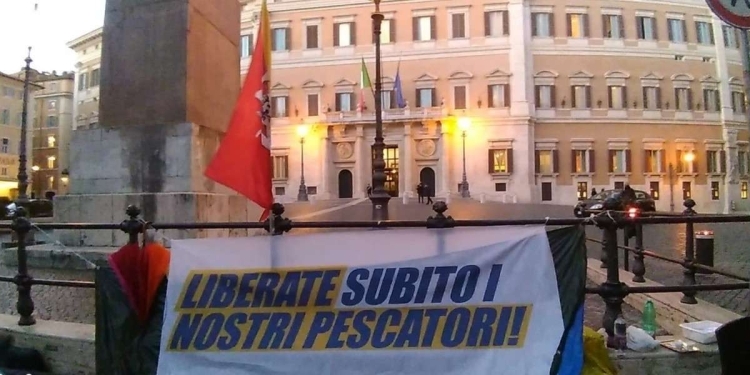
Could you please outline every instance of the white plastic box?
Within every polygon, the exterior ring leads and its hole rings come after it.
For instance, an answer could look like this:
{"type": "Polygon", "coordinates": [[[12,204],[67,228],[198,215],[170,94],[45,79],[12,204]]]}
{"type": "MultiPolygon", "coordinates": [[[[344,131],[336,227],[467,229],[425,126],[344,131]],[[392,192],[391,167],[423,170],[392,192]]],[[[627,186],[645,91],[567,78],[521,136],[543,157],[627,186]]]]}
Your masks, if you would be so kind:
{"type": "Polygon", "coordinates": [[[684,338],[703,344],[708,344],[716,342],[716,337],[715,332],[721,325],[720,323],[709,321],[699,321],[695,322],[680,324],[684,338]]]}

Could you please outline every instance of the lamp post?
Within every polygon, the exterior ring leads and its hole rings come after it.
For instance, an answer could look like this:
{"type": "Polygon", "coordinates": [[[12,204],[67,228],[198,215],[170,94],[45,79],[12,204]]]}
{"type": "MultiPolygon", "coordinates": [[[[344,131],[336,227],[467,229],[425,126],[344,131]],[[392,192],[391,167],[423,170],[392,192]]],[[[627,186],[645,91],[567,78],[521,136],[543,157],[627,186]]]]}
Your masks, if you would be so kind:
{"type": "Polygon", "coordinates": [[[297,133],[300,139],[300,174],[300,184],[298,194],[298,201],[305,202],[309,200],[307,190],[305,183],[304,172],[304,146],[305,138],[309,132],[309,126],[305,125],[302,125],[297,128],[297,133]]]}
{"type": "Polygon", "coordinates": [[[462,133],[462,161],[463,167],[462,180],[460,188],[461,198],[470,198],[469,184],[467,180],[466,167],[466,139],[467,131],[471,125],[471,119],[463,117],[458,120],[458,124],[460,129],[462,133]]]}
{"type": "MultiPolygon", "coordinates": [[[[669,170],[668,170],[670,190],[670,212],[674,212],[675,206],[674,199],[675,169],[673,163],[669,163],[669,170]]],[[[695,158],[695,156],[692,151],[688,151],[682,155],[682,161],[692,164],[695,158]]]]}
{"type": "Polygon", "coordinates": [[[373,151],[374,155],[372,177],[372,192],[370,199],[373,205],[372,218],[377,221],[388,220],[388,204],[391,197],[385,189],[386,174],[385,173],[385,164],[383,152],[385,147],[383,135],[382,112],[382,91],[381,68],[381,26],[384,16],[380,11],[379,7],[381,0],[374,0],[375,6],[375,11],[372,15],[375,44],[375,113],[376,133],[373,146],[373,151]]]}
{"type": "Polygon", "coordinates": [[[30,58],[31,47],[29,47],[27,57],[25,60],[26,64],[24,70],[25,72],[23,94],[23,102],[20,137],[19,159],[18,186],[18,190],[19,194],[16,200],[17,205],[28,202],[27,190],[28,188],[28,177],[26,169],[27,161],[27,133],[29,92],[30,76],[30,65],[33,60],[30,58]]]}

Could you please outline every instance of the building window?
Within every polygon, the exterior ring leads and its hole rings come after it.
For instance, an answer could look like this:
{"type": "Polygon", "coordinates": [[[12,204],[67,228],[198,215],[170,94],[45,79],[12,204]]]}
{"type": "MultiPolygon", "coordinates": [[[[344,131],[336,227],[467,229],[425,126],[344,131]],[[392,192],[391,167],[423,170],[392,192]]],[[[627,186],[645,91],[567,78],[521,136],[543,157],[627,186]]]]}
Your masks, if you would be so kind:
{"type": "Polygon", "coordinates": [[[52,148],[56,147],[55,146],[56,140],[54,136],[48,136],[47,141],[47,147],[52,148]]]}
{"type": "Polygon", "coordinates": [[[675,95],[676,109],[679,111],[688,111],[692,110],[693,102],[692,90],[689,88],[675,88],[675,95]]]}
{"type": "Polygon", "coordinates": [[[491,174],[508,174],[512,173],[512,149],[490,149],[489,152],[488,172],[491,174]]]}
{"type": "Polygon", "coordinates": [[[670,42],[677,43],[686,43],[686,25],[683,19],[667,19],[668,31],[668,37],[670,42]]]}
{"type": "Polygon", "coordinates": [[[705,110],[709,112],[716,112],[720,111],[721,103],[718,89],[703,89],[704,104],[705,110]]]}
{"type": "Polygon", "coordinates": [[[466,38],[467,33],[466,30],[466,13],[451,13],[451,38],[456,39],[466,38]]]}
{"type": "Polygon", "coordinates": [[[356,45],[356,28],[354,22],[347,22],[343,23],[338,23],[334,24],[334,30],[333,43],[335,47],[344,47],[356,45]]]}
{"type": "Polygon", "coordinates": [[[741,181],[741,199],[748,199],[748,183],[747,181],[743,181],[742,183],[741,181]]]}
{"type": "Polygon", "coordinates": [[[536,107],[542,109],[549,109],[555,107],[555,85],[535,85],[535,99],[536,107]]]}
{"type": "Polygon", "coordinates": [[[589,36],[588,18],[588,14],[573,14],[569,13],[567,16],[567,33],[568,37],[577,38],[585,38],[589,36]]]}
{"type": "Polygon", "coordinates": [[[509,28],[508,11],[489,11],[484,13],[485,36],[490,37],[496,37],[505,36],[509,35],[509,28]]]}
{"type": "Polygon", "coordinates": [[[320,48],[319,41],[319,25],[307,25],[305,29],[305,49],[316,49],[320,48]]]}
{"type": "Polygon", "coordinates": [[[741,114],[746,114],[747,111],[745,101],[745,97],[744,93],[736,91],[732,91],[732,108],[734,113],[741,114]]]}
{"type": "Polygon", "coordinates": [[[2,114],[0,117],[0,124],[9,125],[10,123],[10,112],[8,109],[4,109],[3,111],[2,109],[2,114]]]}
{"type": "Polygon", "coordinates": [[[55,188],[55,180],[54,176],[49,176],[47,180],[47,189],[50,190],[54,190],[55,188]]]}
{"type": "Polygon", "coordinates": [[[608,103],[610,109],[627,109],[627,92],[625,86],[608,86],[608,103]]]}
{"type": "Polygon", "coordinates": [[[616,181],[614,184],[615,191],[616,190],[620,190],[624,189],[624,182],[620,181],[616,181]]]}
{"type": "Polygon", "coordinates": [[[10,146],[9,139],[7,138],[2,138],[2,142],[0,145],[0,152],[5,153],[5,154],[10,153],[10,146]]]}
{"type": "Polygon", "coordinates": [[[353,95],[352,93],[336,93],[335,102],[335,110],[338,112],[345,112],[352,111],[353,95]]]}
{"type": "Polygon", "coordinates": [[[719,182],[717,181],[712,181],[711,184],[711,199],[714,200],[718,200],[720,199],[719,186],[719,182]]]}
{"type": "Polygon", "coordinates": [[[505,183],[495,183],[495,191],[498,192],[503,192],[507,191],[507,184],[505,183]]]}
{"type": "Polygon", "coordinates": [[[11,97],[11,98],[15,96],[15,90],[12,88],[3,86],[2,89],[3,89],[2,91],[4,96],[11,97]]]}
{"type": "Polygon", "coordinates": [[[289,103],[288,96],[273,96],[271,99],[271,112],[273,117],[279,118],[288,117],[289,103]]]}
{"type": "MultiPolygon", "coordinates": [[[[396,34],[395,21],[392,19],[384,19],[381,24],[381,29],[380,40],[381,44],[387,44],[394,43],[396,39],[396,34]]],[[[373,45],[375,42],[375,36],[373,33],[373,45]]]]}
{"type": "Polygon", "coordinates": [[[23,121],[23,113],[18,113],[17,115],[17,119],[16,124],[19,126],[21,126],[23,121]]]}
{"type": "Polygon", "coordinates": [[[454,86],[453,90],[454,102],[454,109],[467,109],[467,93],[466,86],[454,86]]]}
{"type": "Polygon", "coordinates": [[[588,198],[588,187],[587,182],[578,182],[577,185],[577,196],[578,200],[584,200],[588,198]]]}
{"type": "Polygon", "coordinates": [[[508,84],[493,84],[488,86],[488,104],[490,108],[506,108],[510,106],[510,90],[508,84]]]}
{"type": "Polygon", "coordinates": [[[575,85],[571,87],[571,96],[572,100],[571,107],[577,109],[587,109],[591,108],[591,87],[587,85],[575,85]]]}
{"type": "Polygon", "coordinates": [[[706,151],[707,173],[726,173],[725,167],[726,163],[726,155],[725,151],[708,150],[706,151]]]}
{"type": "Polygon", "coordinates": [[[273,179],[278,180],[286,180],[288,177],[288,155],[275,155],[271,158],[273,158],[273,179]]]}
{"type": "Polygon", "coordinates": [[[95,87],[99,86],[100,80],[100,69],[96,69],[92,70],[91,74],[89,87],[95,87]]]}
{"type": "Polygon", "coordinates": [[[243,58],[249,57],[251,53],[252,47],[252,36],[251,34],[249,35],[242,35],[240,41],[240,57],[243,58]]]}
{"type": "Polygon", "coordinates": [[[58,117],[54,116],[48,116],[47,119],[47,127],[57,127],[58,125],[58,117]]]}
{"type": "Polygon", "coordinates": [[[661,109],[661,91],[659,87],[643,87],[643,100],[644,106],[643,104],[644,109],[651,110],[656,110],[661,109]]]}
{"type": "Polygon", "coordinates": [[[664,165],[663,150],[645,150],[644,154],[645,160],[645,173],[660,173],[664,172],[663,163],[664,165]]]}
{"type": "Polygon", "coordinates": [[[532,35],[535,37],[554,37],[554,19],[552,13],[532,13],[532,35]]]}
{"type": "Polygon", "coordinates": [[[289,51],[291,46],[291,32],[289,28],[273,28],[272,31],[272,51],[289,51]]]}
{"type": "Polygon", "coordinates": [[[652,17],[638,16],[636,18],[636,22],[637,38],[641,40],[657,40],[655,29],[655,19],[652,17]]]}
{"type": "Polygon", "coordinates": [[[732,48],[739,48],[738,35],[738,29],[727,25],[723,25],[722,30],[724,38],[725,47],[732,48]]]}
{"type": "Polygon", "coordinates": [[[55,169],[55,164],[56,158],[55,156],[51,156],[47,158],[47,169],[55,169]]]}
{"type": "Polygon", "coordinates": [[[590,173],[594,172],[594,150],[572,150],[572,173],[590,173]]]}
{"type": "Polygon", "coordinates": [[[430,41],[436,39],[435,20],[435,16],[423,16],[419,17],[413,17],[413,41],[430,41]]]}
{"type": "Polygon", "coordinates": [[[609,150],[609,173],[629,173],[630,169],[629,150],[609,150]]]}
{"type": "Polygon", "coordinates": [[[536,157],[535,170],[537,174],[548,174],[557,173],[557,150],[536,150],[536,157]]]}
{"type": "Polygon", "coordinates": [[[9,175],[8,174],[8,170],[7,167],[4,167],[0,168],[0,175],[5,176],[9,175]]]}
{"type": "Polygon", "coordinates": [[[416,90],[416,99],[417,101],[416,106],[420,108],[424,108],[435,107],[437,106],[436,99],[436,93],[434,88],[421,88],[416,90]]]}
{"type": "Polygon", "coordinates": [[[691,189],[691,182],[687,181],[682,182],[683,200],[691,198],[692,194],[691,189]]]}
{"type": "Polygon", "coordinates": [[[739,174],[743,176],[748,174],[748,163],[747,157],[748,159],[748,153],[745,151],[738,151],[738,170],[739,174]]]}
{"type": "Polygon", "coordinates": [[[624,29],[623,17],[620,15],[608,15],[606,14],[602,16],[603,24],[603,34],[604,38],[613,39],[624,39],[625,34],[624,29]]]}
{"type": "Polygon", "coordinates": [[[550,182],[543,182],[541,185],[542,194],[541,195],[542,201],[552,201],[552,183],[550,182]]]}
{"type": "Polygon", "coordinates": [[[53,109],[57,108],[57,100],[51,99],[52,100],[47,100],[47,109],[53,109]]]}
{"type": "Polygon", "coordinates": [[[319,114],[319,95],[317,94],[308,94],[307,97],[307,108],[308,116],[318,116],[319,114]]]}
{"type": "Polygon", "coordinates": [[[79,75],[78,90],[81,91],[87,88],[88,74],[86,73],[80,73],[79,75]]]}
{"type": "Polygon", "coordinates": [[[276,186],[278,187],[274,187],[274,195],[278,196],[282,196],[285,195],[285,187],[284,187],[276,186]]]}
{"type": "Polygon", "coordinates": [[[708,22],[695,21],[697,40],[698,44],[710,45],[714,45],[714,37],[712,24],[708,22]]]}
{"type": "Polygon", "coordinates": [[[683,155],[689,153],[695,154],[693,151],[688,151],[678,150],[676,151],[677,169],[677,173],[693,173],[695,160],[691,162],[686,161],[683,155]]]}
{"type": "Polygon", "coordinates": [[[384,90],[382,91],[381,92],[381,102],[382,108],[387,109],[391,109],[395,108],[395,91],[393,90],[384,90]]]}
{"type": "Polygon", "coordinates": [[[649,183],[650,190],[650,194],[654,200],[659,200],[659,182],[657,181],[653,181],[649,183]]]}

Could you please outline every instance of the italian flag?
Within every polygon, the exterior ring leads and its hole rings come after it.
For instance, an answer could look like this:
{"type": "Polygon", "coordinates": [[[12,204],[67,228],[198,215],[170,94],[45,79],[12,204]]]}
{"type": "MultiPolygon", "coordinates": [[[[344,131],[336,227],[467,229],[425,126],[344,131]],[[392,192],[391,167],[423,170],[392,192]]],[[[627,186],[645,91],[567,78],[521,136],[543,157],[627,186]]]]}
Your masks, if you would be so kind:
{"type": "Polygon", "coordinates": [[[370,88],[372,87],[368,71],[365,62],[363,57],[361,61],[360,84],[360,95],[357,110],[362,112],[365,108],[365,97],[364,93],[366,88],[370,88]]]}

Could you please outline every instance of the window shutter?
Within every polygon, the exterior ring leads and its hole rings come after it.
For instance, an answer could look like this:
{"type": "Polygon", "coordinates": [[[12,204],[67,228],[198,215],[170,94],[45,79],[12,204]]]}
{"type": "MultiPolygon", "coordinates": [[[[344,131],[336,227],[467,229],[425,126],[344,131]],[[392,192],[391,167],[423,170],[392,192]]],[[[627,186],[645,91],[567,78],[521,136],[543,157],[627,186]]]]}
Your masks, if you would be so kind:
{"type": "Polygon", "coordinates": [[[607,32],[612,28],[610,21],[609,15],[603,14],[602,17],[602,34],[604,38],[612,37],[611,36],[611,34],[607,32]]]}
{"type": "Polygon", "coordinates": [[[679,89],[678,88],[674,88],[675,107],[674,109],[676,110],[680,110],[681,109],[681,105],[684,105],[684,103],[680,103],[679,89]]]}
{"type": "Polygon", "coordinates": [[[394,19],[390,19],[389,21],[388,19],[389,25],[390,38],[389,42],[391,43],[395,43],[396,41],[396,24],[394,19]]]}
{"type": "Polygon", "coordinates": [[[552,109],[557,107],[556,96],[556,87],[557,86],[554,85],[550,86],[550,99],[552,109]]]}
{"type": "Polygon", "coordinates": [[[714,94],[715,99],[716,111],[720,111],[721,109],[721,101],[720,97],[719,92],[718,90],[714,90],[715,92],[715,96],[714,94]]]}
{"type": "Polygon", "coordinates": [[[308,100],[308,116],[318,116],[319,114],[318,95],[316,94],[308,94],[307,98],[308,100]]]}
{"type": "Polygon", "coordinates": [[[334,47],[338,47],[340,44],[340,32],[339,25],[341,24],[334,24],[333,30],[334,29],[333,39],[333,43],[334,47]]]}
{"type": "MultiPolygon", "coordinates": [[[[697,174],[698,172],[699,174],[699,168],[700,164],[698,162],[699,158],[696,152],[694,150],[693,152],[694,156],[692,164],[691,162],[692,168],[692,172],[697,174]]],[[[684,171],[687,172],[689,171],[684,171]]]]}
{"type": "Polygon", "coordinates": [[[335,96],[335,110],[336,112],[340,112],[341,110],[341,95],[340,93],[336,93],[335,96]]]}
{"type": "Polygon", "coordinates": [[[419,39],[419,18],[417,17],[413,17],[412,22],[413,39],[414,41],[418,41],[419,39]]]}
{"type": "Polygon", "coordinates": [[[487,104],[488,108],[492,108],[495,106],[494,104],[493,89],[493,85],[488,85],[487,88],[487,97],[488,102],[487,104]]]}
{"type": "Polygon", "coordinates": [[[532,13],[531,16],[531,20],[532,36],[538,36],[537,25],[537,13],[532,13]]]}
{"type": "Polygon", "coordinates": [[[660,158],[661,156],[660,168],[660,172],[662,173],[666,172],[666,159],[665,150],[660,150],[659,153],[660,158]]]}
{"type": "Polygon", "coordinates": [[[506,152],[507,158],[506,163],[507,161],[507,169],[509,174],[513,173],[513,149],[507,149],[506,152]]]}
{"type": "Polygon", "coordinates": [[[435,16],[431,16],[429,17],[430,21],[430,40],[436,40],[436,18],[435,16]]]}
{"type": "Polygon", "coordinates": [[[649,170],[649,161],[648,163],[649,150],[644,150],[643,155],[643,173],[645,173],[654,172],[649,170]]]}
{"type": "Polygon", "coordinates": [[[715,44],[715,39],[714,32],[713,28],[711,24],[709,24],[709,30],[710,44],[713,45],[715,44]]]}
{"type": "Polygon", "coordinates": [[[570,14],[566,14],[566,24],[567,36],[570,37],[572,36],[572,15],[570,14]]]}
{"type": "Polygon", "coordinates": [[[576,108],[576,89],[575,91],[576,87],[575,86],[571,86],[571,101],[570,99],[571,104],[571,108],[576,108]]]}
{"type": "Polygon", "coordinates": [[[306,43],[307,43],[306,47],[309,48],[318,48],[318,46],[317,26],[313,25],[308,25],[306,29],[306,43]]]}
{"type": "Polygon", "coordinates": [[[631,150],[625,150],[625,160],[626,164],[625,168],[625,172],[629,173],[632,172],[632,163],[631,150]]]}
{"type": "Polygon", "coordinates": [[[503,23],[502,28],[502,32],[505,36],[509,35],[509,16],[508,11],[504,11],[500,14],[502,14],[502,21],[503,23]]]}
{"type": "Polygon", "coordinates": [[[588,14],[584,14],[582,15],[583,31],[583,35],[584,37],[588,37],[590,36],[590,32],[589,19],[588,14]]]}
{"type": "Polygon", "coordinates": [[[594,151],[593,149],[588,151],[589,161],[589,168],[588,172],[593,173],[596,171],[595,164],[595,149],[594,151]]]}
{"type": "Polygon", "coordinates": [[[540,173],[540,152],[539,150],[535,150],[535,173],[540,173]]]}
{"type": "Polygon", "coordinates": [[[451,26],[452,30],[451,34],[451,38],[458,38],[462,37],[461,32],[461,19],[463,15],[464,14],[457,13],[453,13],[455,14],[451,14],[451,26]]]}
{"type": "Polygon", "coordinates": [[[656,105],[657,109],[661,109],[662,107],[661,89],[662,88],[658,87],[656,89],[655,87],[656,93],[656,105]]]}
{"type": "Polygon", "coordinates": [[[625,27],[623,17],[622,15],[618,15],[617,18],[618,16],[620,31],[620,37],[621,39],[625,39],[626,38],[625,31],[625,27]]]}
{"type": "Polygon", "coordinates": [[[639,39],[643,39],[645,38],[644,34],[643,25],[644,21],[643,17],[636,17],[636,22],[637,38],[639,39]]]}
{"type": "Polygon", "coordinates": [[[658,27],[658,23],[655,18],[651,18],[651,24],[652,22],[654,40],[658,41],[659,39],[658,27]]]}
{"type": "Polygon", "coordinates": [[[491,36],[491,26],[490,22],[491,22],[490,18],[491,12],[484,12],[484,35],[487,36],[491,36]]]}
{"type": "Polygon", "coordinates": [[[719,152],[720,160],[719,159],[720,165],[720,169],[721,173],[726,173],[727,169],[726,168],[726,151],[723,150],[719,152]]]}
{"type": "Polygon", "coordinates": [[[667,19],[668,41],[675,41],[674,38],[674,34],[672,28],[672,23],[670,19],[667,19]]]}
{"type": "Polygon", "coordinates": [[[709,98],[708,97],[708,91],[707,89],[703,89],[703,95],[704,111],[708,111],[709,98]]]}
{"type": "Polygon", "coordinates": [[[535,101],[535,107],[538,108],[540,107],[541,96],[540,93],[540,87],[539,85],[535,85],[534,89],[535,101]]]}
{"type": "Polygon", "coordinates": [[[504,98],[505,104],[504,102],[504,107],[510,107],[511,103],[510,104],[511,96],[510,86],[511,85],[508,84],[504,85],[504,98]]]}
{"type": "Polygon", "coordinates": [[[622,86],[621,93],[622,91],[622,98],[623,104],[622,102],[623,108],[624,109],[628,109],[628,97],[627,95],[628,91],[627,86],[622,86]]]}
{"type": "Polygon", "coordinates": [[[418,108],[422,107],[420,91],[421,90],[417,89],[415,91],[415,99],[416,107],[418,108]]]}
{"type": "MultiPolygon", "coordinates": [[[[277,34],[273,31],[276,29],[272,29],[271,32],[271,47],[272,51],[277,51],[278,49],[278,43],[277,34]]],[[[253,54],[252,50],[251,52],[251,56],[253,54]]]]}
{"type": "Polygon", "coordinates": [[[550,37],[554,37],[556,36],[555,23],[555,14],[553,13],[548,13],[549,27],[550,33],[550,37]]]}
{"type": "Polygon", "coordinates": [[[553,168],[553,173],[558,173],[559,171],[559,154],[558,150],[552,150],[553,168]]]}
{"type": "Polygon", "coordinates": [[[683,173],[682,152],[681,150],[677,150],[676,153],[676,161],[677,159],[676,166],[676,172],[679,173],[683,173]]]}
{"type": "Polygon", "coordinates": [[[591,86],[585,86],[586,102],[586,108],[588,109],[592,108],[592,93],[591,86]]]}
{"type": "Polygon", "coordinates": [[[391,90],[389,91],[390,101],[390,109],[396,108],[397,103],[396,102],[396,94],[395,90],[391,90]]]}
{"type": "Polygon", "coordinates": [[[615,151],[613,150],[609,150],[608,153],[608,172],[612,173],[614,170],[614,161],[615,151]]]}
{"type": "Polygon", "coordinates": [[[285,96],[284,98],[285,104],[285,116],[283,117],[291,117],[290,110],[290,98],[289,96],[285,96]]]}
{"type": "Polygon", "coordinates": [[[612,93],[614,86],[608,86],[607,88],[608,104],[608,108],[610,108],[610,109],[614,107],[613,104],[614,104],[613,101],[612,93]]]}
{"type": "Polygon", "coordinates": [[[355,22],[351,22],[350,25],[350,39],[351,45],[355,46],[356,44],[356,36],[357,32],[356,31],[356,24],[355,22]]]}
{"type": "Polygon", "coordinates": [[[494,150],[490,149],[488,151],[488,172],[489,174],[493,174],[494,172],[494,150]]]}
{"type": "Polygon", "coordinates": [[[576,169],[576,150],[571,150],[571,172],[574,173],[578,172],[576,169]]]}
{"type": "Polygon", "coordinates": [[[286,44],[285,45],[286,49],[284,50],[289,51],[292,49],[291,44],[291,29],[289,28],[285,28],[285,40],[286,44]]]}
{"type": "Polygon", "coordinates": [[[692,90],[691,88],[687,88],[687,108],[688,110],[692,110],[693,108],[693,95],[692,90]]]}
{"type": "Polygon", "coordinates": [[[431,93],[431,97],[432,101],[431,106],[433,107],[437,107],[436,89],[434,88],[432,88],[430,89],[431,93]]]}
{"type": "Polygon", "coordinates": [[[289,163],[288,156],[284,156],[283,158],[284,162],[284,167],[283,176],[279,176],[286,179],[287,177],[288,179],[289,163]]]}

